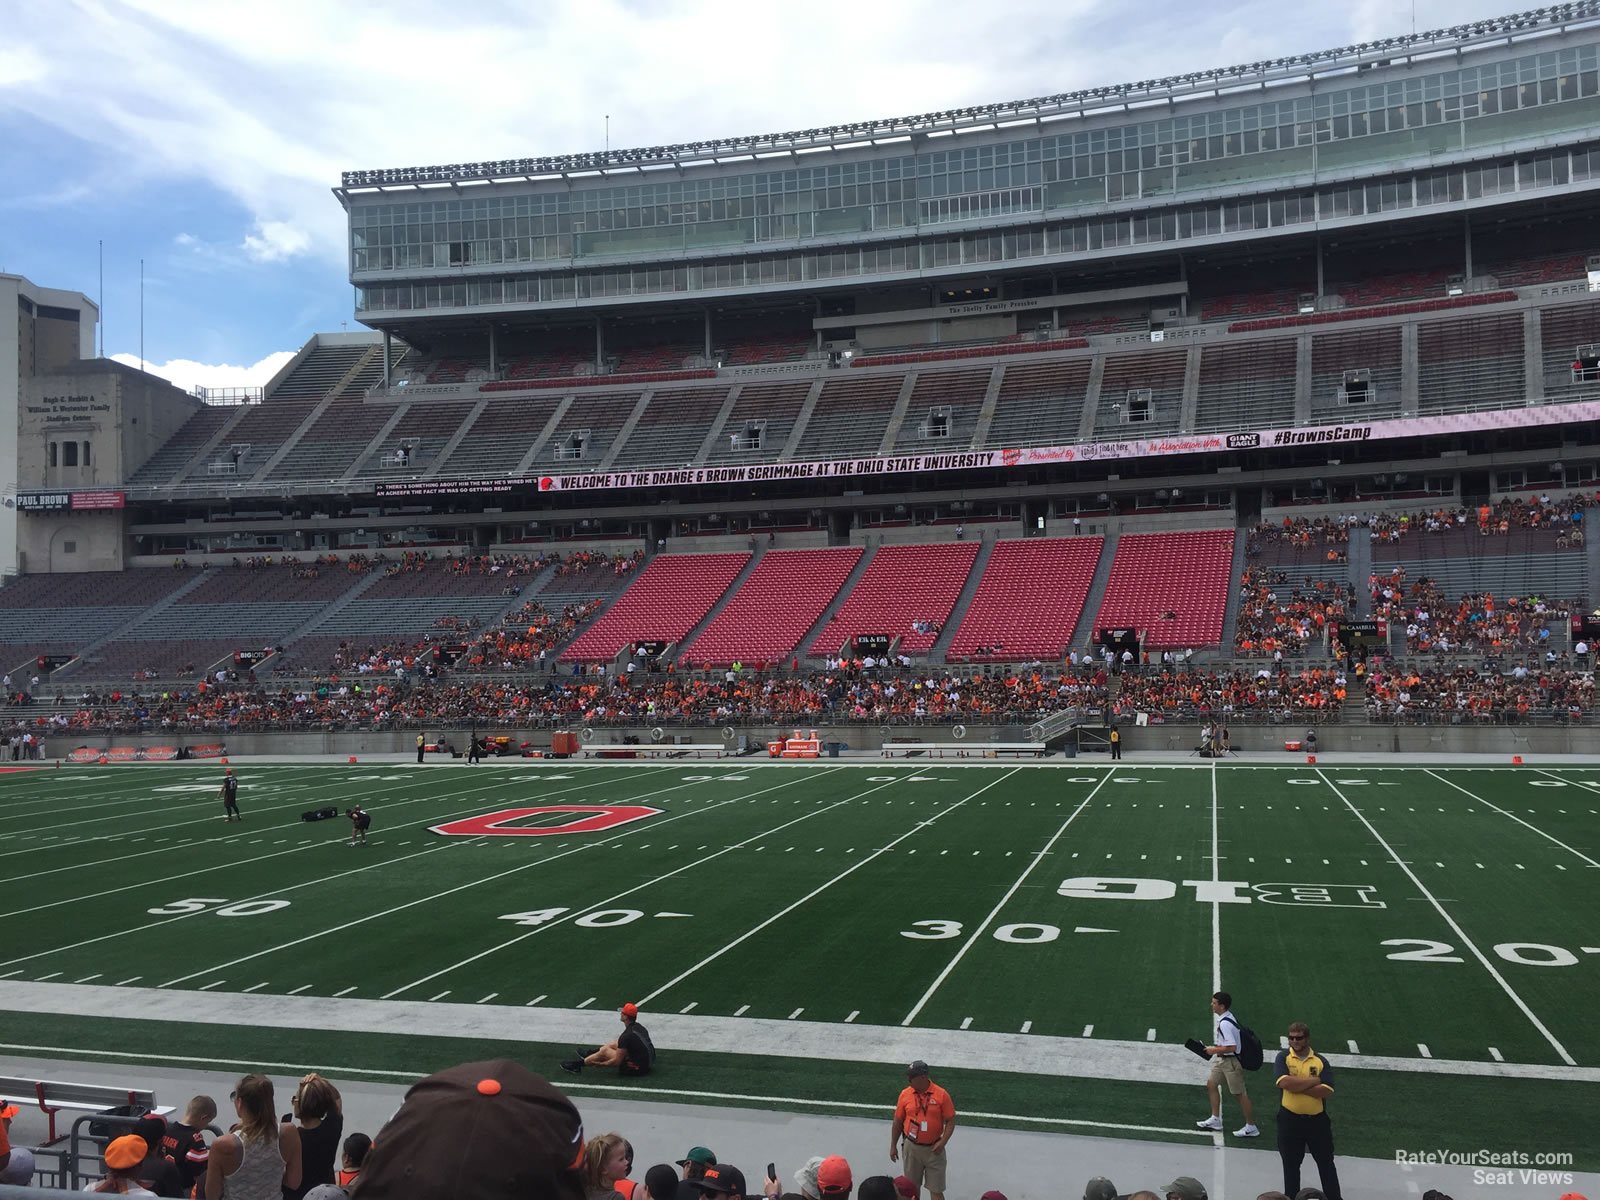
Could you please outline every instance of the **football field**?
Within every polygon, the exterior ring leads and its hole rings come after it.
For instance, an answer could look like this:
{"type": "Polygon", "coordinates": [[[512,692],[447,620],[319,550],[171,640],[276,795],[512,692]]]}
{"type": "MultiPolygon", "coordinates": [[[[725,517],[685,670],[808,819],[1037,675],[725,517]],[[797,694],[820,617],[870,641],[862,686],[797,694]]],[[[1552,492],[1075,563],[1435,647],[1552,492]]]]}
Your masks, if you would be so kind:
{"type": "Polygon", "coordinates": [[[769,1060],[767,1097],[847,1110],[907,1047],[925,1048],[993,1120],[1191,1138],[1203,1065],[1176,1046],[1189,1036],[1210,1040],[1208,994],[1225,988],[1266,1045],[1270,1067],[1250,1081],[1258,1107],[1274,1104],[1270,1060],[1289,1021],[1307,1021],[1316,1047],[1352,1073],[1339,1109],[1349,1150],[1383,1155],[1427,1129],[1427,1099],[1446,1091],[1482,1110],[1498,1143],[1593,1155],[1584,1117],[1600,1108],[1600,767],[1142,765],[787,765],[725,760],[621,767],[583,764],[238,766],[242,823],[222,821],[217,765],[48,769],[0,774],[0,876],[6,883],[0,979],[18,1013],[7,1047],[98,1055],[128,1046],[125,1021],[150,1030],[215,1002],[272,1015],[235,1032],[228,1060],[417,1075],[480,1048],[488,1029],[516,1027],[520,1055],[548,1071],[568,1050],[573,1019],[636,1000],[663,1050],[661,1070],[632,1090],[752,1100],[748,1063],[769,1060]],[[314,998],[364,1014],[349,1038],[285,1028],[277,1017],[314,998]],[[359,802],[374,815],[369,845],[352,848],[345,818],[304,824],[302,811],[359,802]],[[371,1012],[406,1014],[375,1026],[371,1012]]]}

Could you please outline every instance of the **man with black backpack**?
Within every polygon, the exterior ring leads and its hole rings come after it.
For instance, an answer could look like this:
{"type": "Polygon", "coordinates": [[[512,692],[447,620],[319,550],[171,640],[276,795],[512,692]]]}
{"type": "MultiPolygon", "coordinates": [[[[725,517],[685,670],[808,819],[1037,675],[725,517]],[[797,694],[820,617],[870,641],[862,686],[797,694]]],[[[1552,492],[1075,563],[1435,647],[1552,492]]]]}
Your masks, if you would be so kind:
{"type": "Polygon", "coordinates": [[[1230,1094],[1238,1100],[1246,1124],[1233,1132],[1236,1137],[1258,1137],[1260,1132],[1254,1122],[1253,1107],[1246,1090],[1244,1071],[1259,1069],[1263,1060],[1259,1039],[1241,1025],[1231,1012],[1231,995],[1223,990],[1212,994],[1211,1007],[1215,1017],[1213,1044],[1204,1047],[1204,1053],[1210,1057],[1211,1065],[1206,1084],[1211,1111],[1210,1118],[1196,1123],[1201,1130],[1220,1131],[1224,1128],[1220,1115],[1221,1103],[1220,1085],[1226,1081],[1230,1094]]]}

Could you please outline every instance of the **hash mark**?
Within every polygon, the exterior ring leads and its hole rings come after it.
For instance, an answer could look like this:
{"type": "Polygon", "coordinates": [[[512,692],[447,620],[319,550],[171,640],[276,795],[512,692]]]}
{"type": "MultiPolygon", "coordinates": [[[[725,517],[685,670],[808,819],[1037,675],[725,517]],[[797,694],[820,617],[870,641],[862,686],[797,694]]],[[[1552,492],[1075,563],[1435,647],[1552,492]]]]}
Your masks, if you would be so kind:
{"type": "Polygon", "coordinates": [[[312,987],[314,985],[308,983],[300,986],[290,991],[288,994],[295,995],[305,991],[312,987]]]}
{"type": "Polygon", "coordinates": [[[1493,1060],[1497,1062],[1503,1062],[1504,1060],[1500,1051],[1496,1047],[1490,1046],[1488,1051],[1493,1060]]]}
{"type": "Polygon", "coordinates": [[[972,1023],[973,1019],[970,1015],[962,1019],[959,1029],[965,1030],[969,1029],[972,1023]]]}
{"type": "Polygon", "coordinates": [[[1418,1046],[1418,1051],[1423,1058],[1432,1058],[1432,1054],[1427,1045],[1419,1043],[1418,1046]]]}
{"type": "Polygon", "coordinates": [[[1020,1031],[1021,1033],[1026,1034],[1030,1032],[1032,1023],[1031,1020],[1023,1021],[1020,1031]]]}
{"type": "Polygon", "coordinates": [[[1348,1046],[1349,1052],[1353,1055],[1359,1055],[1360,1051],[1357,1044],[1354,1040],[1348,1040],[1348,1046]]]}
{"type": "Polygon", "coordinates": [[[450,990],[448,989],[430,998],[430,1002],[435,1002],[441,1000],[450,994],[450,990]]]}
{"type": "Polygon", "coordinates": [[[789,1016],[787,1020],[794,1020],[804,1011],[803,1007],[795,1009],[789,1016]]]}
{"type": "Polygon", "coordinates": [[[1085,1038],[1091,1037],[1094,1029],[1094,1024],[1089,1024],[1084,1027],[1081,1036],[1085,1038]]]}
{"type": "Polygon", "coordinates": [[[334,994],[336,998],[344,996],[357,990],[356,985],[352,985],[334,994]]]}
{"type": "Polygon", "coordinates": [[[859,1015],[859,1010],[853,1010],[845,1019],[845,1023],[853,1023],[859,1015]]]}
{"type": "Polygon", "coordinates": [[[744,1015],[749,1009],[751,1005],[745,1004],[740,1007],[734,1014],[736,1017],[744,1015]]]}
{"type": "Polygon", "coordinates": [[[1147,1042],[1155,1042],[1157,1029],[1151,1028],[1147,1030],[1146,1038],[1147,1042]]]}

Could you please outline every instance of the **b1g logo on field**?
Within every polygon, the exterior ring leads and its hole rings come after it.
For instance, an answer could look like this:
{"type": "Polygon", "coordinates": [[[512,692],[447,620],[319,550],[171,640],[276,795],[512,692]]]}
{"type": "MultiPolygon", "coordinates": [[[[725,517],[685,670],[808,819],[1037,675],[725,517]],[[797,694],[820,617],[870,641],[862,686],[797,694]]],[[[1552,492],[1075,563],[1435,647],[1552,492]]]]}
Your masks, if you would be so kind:
{"type": "MultiPolygon", "coordinates": [[[[1203,903],[1290,905],[1327,908],[1383,909],[1387,905],[1377,898],[1377,886],[1368,884],[1317,884],[1275,883],[1253,884],[1243,881],[1219,880],[1182,880],[1181,887],[1192,889],[1196,901],[1203,903]]],[[[1138,877],[1075,877],[1064,880],[1057,889],[1060,896],[1075,899],[1142,901],[1166,901],[1177,897],[1180,884],[1172,880],[1138,877]]]]}
{"type": "Polygon", "coordinates": [[[430,827],[431,831],[444,836],[473,836],[530,837],[595,833],[616,828],[657,814],[663,810],[638,805],[549,805],[508,808],[430,827]],[[549,824],[523,825],[511,823],[564,815],[572,819],[549,824]]]}

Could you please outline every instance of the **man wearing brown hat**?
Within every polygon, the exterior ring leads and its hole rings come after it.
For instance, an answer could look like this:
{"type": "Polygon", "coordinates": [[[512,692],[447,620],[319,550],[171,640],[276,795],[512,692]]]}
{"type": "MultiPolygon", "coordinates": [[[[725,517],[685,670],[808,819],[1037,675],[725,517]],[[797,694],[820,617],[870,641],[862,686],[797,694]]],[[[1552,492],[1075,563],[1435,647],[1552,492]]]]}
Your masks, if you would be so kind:
{"type": "Polygon", "coordinates": [[[920,1189],[926,1184],[931,1200],[944,1200],[947,1166],[945,1148],[953,1132],[956,1114],[949,1092],[930,1080],[928,1066],[923,1060],[915,1060],[907,1068],[908,1085],[900,1094],[893,1119],[889,1159],[892,1163],[898,1161],[903,1146],[905,1175],[920,1189]]]}
{"type": "Polygon", "coordinates": [[[545,1200],[586,1200],[581,1164],[584,1148],[583,1124],[574,1105],[545,1079],[513,1061],[502,1059],[453,1067],[422,1080],[409,1090],[400,1108],[379,1133],[363,1167],[359,1187],[363,1200],[522,1200],[533,1195],[545,1200]]]}

